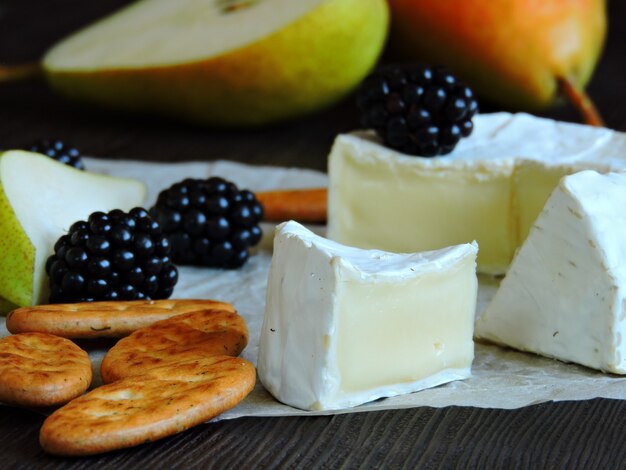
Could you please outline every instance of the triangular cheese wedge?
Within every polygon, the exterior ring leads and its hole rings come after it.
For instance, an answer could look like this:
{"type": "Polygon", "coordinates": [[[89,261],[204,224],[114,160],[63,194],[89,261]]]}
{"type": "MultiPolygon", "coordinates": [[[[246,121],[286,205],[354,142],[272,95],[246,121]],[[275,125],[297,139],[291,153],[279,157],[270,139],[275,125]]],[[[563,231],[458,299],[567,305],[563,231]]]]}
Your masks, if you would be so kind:
{"type": "Polygon", "coordinates": [[[626,375],[626,253],[626,173],[599,174],[593,171],[584,171],[571,176],[564,177],[554,191],[516,256],[507,275],[493,300],[476,324],[476,336],[519,349],[610,372],[626,375]]]}

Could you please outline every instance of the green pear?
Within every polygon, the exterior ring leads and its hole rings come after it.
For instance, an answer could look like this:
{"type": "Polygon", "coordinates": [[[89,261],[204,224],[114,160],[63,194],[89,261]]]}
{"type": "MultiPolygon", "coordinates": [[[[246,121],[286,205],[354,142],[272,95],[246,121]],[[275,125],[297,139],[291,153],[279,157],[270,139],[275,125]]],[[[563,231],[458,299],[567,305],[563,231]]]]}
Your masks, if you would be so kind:
{"type": "Polygon", "coordinates": [[[221,126],[241,126],[263,124],[302,115],[329,105],[344,96],[359,83],[375,64],[384,44],[388,27],[388,8],[385,0],[141,0],[71,36],[52,48],[43,58],[43,68],[52,87],[71,98],[107,107],[140,112],[156,113],[206,125],[221,126]]]}
{"type": "Polygon", "coordinates": [[[0,314],[4,314],[13,310],[19,307],[19,306],[10,302],[3,298],[0,298],[0,314]]]}
{"type": "Polygon", "coordinates": [[[0,311],[4,313],[16,306],[36,305],[47,301],[48,286],[44,263],[52,253],[56,240],[68,230],[71,224],[79,220],[85,220],[92,212],[109,210],[117,208],[127,210],[143,204],[146,196],[145,184],[136,180],[106,176],[78,170],[39,154],[21,151],[8,151],[0,154],[0,311]]]}
{"type": "Polygon", "coordinates": [[[390,50],[400,58],[420,60],[447,65],[470,83],[481,95],[515,110],[538,111],[554,103],[563,85],[567,86],[566,90],[580,93],[592,75],[603,45],[606,29],[606,0],[448,0],[442,1],[420,0],[389,0],[392,16],[390,50]]]}

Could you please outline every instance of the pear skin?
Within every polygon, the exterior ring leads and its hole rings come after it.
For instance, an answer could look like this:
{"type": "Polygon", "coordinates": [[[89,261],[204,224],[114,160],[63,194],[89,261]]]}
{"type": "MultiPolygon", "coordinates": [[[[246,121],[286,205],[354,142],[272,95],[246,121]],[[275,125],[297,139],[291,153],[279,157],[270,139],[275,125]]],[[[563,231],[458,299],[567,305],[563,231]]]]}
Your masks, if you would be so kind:
{"type": "Polygon", "coordinates": [[[19,306],[5,299],[0,297],[0,315],[5,315],[12,311],[13,310],[19,307],[19,306]]]}
{"type": "MultiPolygon", "coordinates": [[[[304,16],[255,42],[219,55],[170,65],[126,67],[116,69],[100,68],[94,63],[90,71],[59,66],[55,58],[65,53],[63,42],[51,50],[42,63],[51,86],[68,97],[106,107],[145,113],[153,113],[210,126],[249,126],[283,120],[312,112],[332,104],[353,89],[373,67],[380,54],[387,36],[389,15],[386,0],[330,0],[321,3],[304,16]]],[[[132,8],[137,9],[142,2],[136,2],[132,8]]]]}
{"type": "Polygon", "coordinates": [[[7,313],[11,306],[18,306],[31,305],[33,296],[33,290],[35,258],[35,248],[25,233],[0,183],[0,235],[0,285],[0,313],[7,313]]]}
{"type": "Polygon", "coordinates": [[[606,30],[606,0],[389,0],[392,16],[390,47],[392,52],[403,59],[420,60],[446,65],[466,80],[482,96],[515,110],[537,111],[548,107],[559,97],[559,80],[567,80],[581,91],[592,75],[603,46],[606,30]]]}

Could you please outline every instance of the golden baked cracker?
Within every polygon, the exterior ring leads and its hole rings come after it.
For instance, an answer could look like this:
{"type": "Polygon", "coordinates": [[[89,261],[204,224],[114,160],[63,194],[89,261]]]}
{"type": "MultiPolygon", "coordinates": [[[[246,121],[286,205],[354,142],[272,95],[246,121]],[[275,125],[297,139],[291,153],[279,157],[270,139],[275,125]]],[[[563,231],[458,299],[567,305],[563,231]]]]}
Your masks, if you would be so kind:
{"type": "Polygon", "coordinates": [[[51,406],[63,404],[80,395],[89,387],[92,379],[92,367],[87,353],[69,340],[51,335],[39,333],[25,333],[0,339],[0,402],[31,407],[51,406]]]}
{"type": "Polygon", "coordinates": [[[101,375],[104,383],[110,383],[121,378],[145,372],[149,368],[170,362],[202,356],[221,355],[238,356],[247,344],[248,333],[245,321],[236,312],[221,310],[191,312],[158,322],[148,327],[137,330],[127,337],[122,339],[108,351],[101,365],[101,375]]]}
{"type": "Polygon", "coordinates": [[[155,368],[144,374],[131,377],[97,388],[56,411],[45,420],[40,432],[40,443],[44,450],[53,454],[68,456],[85,456],[133,446],[169,436],[204,422],[235,406],[253,390],[255,384],[256,374],[254,366],[244,359],[227,356],[213,356],[173,363],[155,368]]]}
{"type": "Polygon", "coordinates": [[[6,321],[7,329],[12,333],[19,333],[36,331],[68,338],[117,338],[126,336],[137,329],[147,326],[155,322],[188,312],[209,309],[215,309],[235,311],[231,304],[210,300],[165,299],[167,300],[116,301],[91,302],[68,304],[53,304],[19,308],[9,314],[6,321]]]}

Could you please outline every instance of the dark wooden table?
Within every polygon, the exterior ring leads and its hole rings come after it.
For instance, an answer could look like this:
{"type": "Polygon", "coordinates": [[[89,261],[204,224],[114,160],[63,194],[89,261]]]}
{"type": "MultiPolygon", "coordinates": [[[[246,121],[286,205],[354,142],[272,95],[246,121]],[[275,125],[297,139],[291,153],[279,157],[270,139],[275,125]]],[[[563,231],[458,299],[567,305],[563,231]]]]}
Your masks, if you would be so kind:
{"type": "MultiPolygon", "coordinates": [[[[38,445],[38,431],[44,417],[26,410],[0,407],[0,468],[186,468],[190,467],[241,468],[291,467],[366,468],[475,468],[626,468],[626,401],[598,399],[579,402],[546,403],[512,411],[454,407],[438,409],[427,408],[326,417],[266,419],[248,418],[203,425],[155,443],[86,459],[60,459],[43,454],[38,445]]],[[[72,143],[87,154],[119,159],[128,158],[162,161],[228,159],[249,163],[325,169],[328,150],[336,133],[356,128],[357,118],[350,99],[320,114],[295,122],[260,130],[218,132],[168,122],[93,111],[55,97],[37,80],[0,86],[0,148],[13,148],[43,137],[57,137],[72,143]]],[[[123,0],[101,0],[95,3],[76,0],[0,0],[0,62],[16,63],[36,60],[53,41],[127,2],[123,0]]],[[[626,2],[610,1],[610,32],[604,56],[589,90],[610,127],[626,132],[626,2]]],[[[569,120],[578,119],[572,109],[565,107],[549,112],[549,116],[569,120]]]]}

